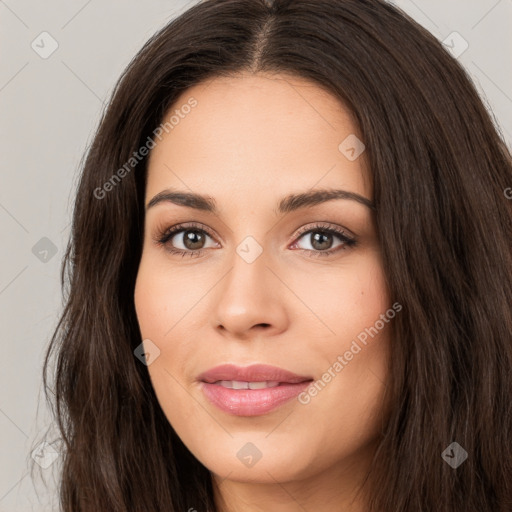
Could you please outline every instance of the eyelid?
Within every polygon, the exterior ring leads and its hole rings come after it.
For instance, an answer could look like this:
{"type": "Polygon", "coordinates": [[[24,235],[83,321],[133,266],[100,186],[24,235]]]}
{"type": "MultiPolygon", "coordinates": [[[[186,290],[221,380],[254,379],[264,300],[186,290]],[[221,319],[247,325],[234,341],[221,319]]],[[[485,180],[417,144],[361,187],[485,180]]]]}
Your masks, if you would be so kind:
{"type": "Polygon", "coordinates": [[[297,238],[309,231],[322,229],[334,231],[344,235],[349,238],[353,239],[357,239],[356,235],[347,229],[341,226],[336,225],[326,221],[317,221],[306,225],[300,228],[293,236],[297,238]]]}
{"type": "Polygon", "coordinates": [[[161,242],[163,238],[167,238],[167,234],[168,235],[174,236],[179,233],[190,229],[195,229],[203,231],[209,236],[214,239],[217,239],[217,236],[213,234],[212,230],[207,226],[199,222],[193,221],[185,222],[174,224],[168,227],[167,223],[163,223],[163,226],[157,226],[155,232],[155,233],[152,237],[154,242],[161,242]]]}

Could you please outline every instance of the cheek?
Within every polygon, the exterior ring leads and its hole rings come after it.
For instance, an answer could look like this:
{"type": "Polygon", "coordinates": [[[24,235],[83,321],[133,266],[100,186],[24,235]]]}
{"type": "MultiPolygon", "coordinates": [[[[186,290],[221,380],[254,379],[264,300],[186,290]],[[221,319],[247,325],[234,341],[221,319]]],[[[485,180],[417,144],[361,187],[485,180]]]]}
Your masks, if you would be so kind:
{"type": "Polygon", "coordinates": [[[165,287],[161,285],[156,278],[157,272],[150,271],[151,263],[144,252],[140,263],[135,285],[134,296],[134,301],[137,318],[141,333],[143,339],[156,337],[156,334],[161,332],[159,326],[165,322],[165,306],[167,302],[165,287]]]}
{"type": "Polygon", "coordinates": [[[176,286],[172,286],[162,277],[162,273],[155,271],[151,265],[141,264],[137,278],[134,295],[135,308],[142,339],[144,343],[146,352],[151,345],[145,340],[149,340],[158,348],[158,358],[154,359],[154,363],[148,366],[148,370],[152,379],[162,371],[164,367],[172,371],[169,365],[177,356],[176,350],[181,350],[182,345],[171,348],[173,337],[179,329],[179,320],[185,314],[181,311],[184,302],[176,299],[176,286]],[[174,355],[172,359],[169,354],[174,355]]]}
{"type": "Polygon", "coordinates": [[[141,261],[135,287],[134,298],[136,313],[142,336],[146,338],[165,339],[171,338],[173,329],[179,329],[182,322],[190,322],[189,314],[194,305],[198,304],[208,289],[208,283],[187,272],[181,272],[171,269],[170,265],[164,265],[156,258],[148,256],[141,261]]]}
{"type": "MultiPolygon", "coordinates": [[[[310,291],[310,300],[321,313],[321,319],[333,331],[314,347],[322,373],[315,387],[310,389],[310,396],[304,396],[304,403],[320,417],[329,418],[332,423],[344,429],[348,439],[373,435],[378,427],[377,415],[382,411],[384,394],[388,377],[392,321],[397,314],[391,307],[385,278],[378,255],[374,254],[366,259],[360,259],[357,268],[353,267],[351,272],[341,272],[324,281],[323,293],[310,291]]],[[[333,441],[335,446],[335,439],[327,436],[326,440],[333,441]]]]}
{"type": "Polygon", "coordinates": [[[182,374],[189,378],[191,373],[186,371],[194,359],[194,352],[197,348],[194,343],[194,334],[199,328],[195,319],[202,306],[201,300],[207,289],[208,283],[201,284],[201,279],[194,280],[193,276],[170,270],[160,264],[151,257],[142,260],[137,277],[134,294],[134,300],[137,318],[141,334],[142,340],[149,340],[156,345],[159,351],[158,359],[147,368],[157,391],[162,380],[166,382],[166,386],[173,383],[172,377],[180,375],[180,380],[184,380],[182,374]]]}
{"type": "MultiPolygon", "coordinates": [[[[288,281],[293,282],[293,288],[297,295],[305,299],[304,303],[308,309],[316,318],[311,317],[311,324],[310,328],[315,327],[318,337],[323,337],[326,345],[332,345],[329,351],[342,349],[345,343],[350,341],[375,323],[390,307],[387,286],[378,253],[367,253],[344,267],[329,269],[325,272],[317,272],[314,276],[304,271],[296,272],[287,276],[288,281]]],[[[298,323],[304,322],[304,306],[295,310],[301,315],[296,317],[298,323]]],[[[309,325],[303,325],[307,330],[309,325]]]]}
{"type": "Polygon", "coordinates": [[[175,283],[171,283],[169,278],[152,265],[141,262],[134,293],[134,299],[137,318],[145,350],[155,352],[155,345],[158,350],[158,354],[147,368],[150,379],[158,401],[169,422],[173,424],[177,421],[189,422],[189,415],[193,412],[193,408],[182,406],[190,398],[184,390],[184,386],[190,385],[183,375],[184,363],[193,359],[193,345],[184,334],[183,326],[186,321],[185,314],[190,308],[188,300],[184,300],[179,294],[175,283]],[[178,418],[173,416],[179,411],[178,418]]]}
{"type": "Polygon", "coordinates": [[[337,354],[346,355],[345,360],[349,363],[343,371],[347,370],[345,378],[363,382],[360,388],[362,396],[367,391],[366,396],[369,400],[371,393],[379,394],[378,387],[385,382],[387,376],[389,345],[391,327],[395,313],[391,307],[386,280],[377,254],[364,262],[357,273],[349,281],[346,289],[341,295],[341,299],[332,309],[338,313],[334,329],[340,334],[341,346],[332,347],[337,349],[337,354]],[[370,383],[376,381],[376,388],[370,383]]]}
{"type": "Polygon", "coordinates": [[[361,267],[354,278],[352,284],[352,288],[349,292],[350,297],[352,298],[349,310],[345,311],[346,315],[345,318],[352,319],[354,328],[359,332],[351,332],[352,337],[356,336],[367,328],[374,325],[379,318],[381,314],[385,314],[391,305],[388,293],[387,286],[379,255],[374,253],[373,257],[367,259],[361,267]]]}

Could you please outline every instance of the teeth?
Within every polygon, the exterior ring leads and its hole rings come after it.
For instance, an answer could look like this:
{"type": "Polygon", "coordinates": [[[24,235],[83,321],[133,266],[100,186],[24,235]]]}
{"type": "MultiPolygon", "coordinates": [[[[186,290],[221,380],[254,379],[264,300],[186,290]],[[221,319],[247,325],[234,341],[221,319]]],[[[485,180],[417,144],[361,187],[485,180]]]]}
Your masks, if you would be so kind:
{"type": "Polygon", "coordinates": [[[267,381],[257,382],[235,381],[217,381],[216,384],[220,385],[226,388],[239,390],[242,389],[262,389],[275,387],[279,385],[279,381],[267,381]]]}
{"type": "Polygon", "coordinates": [[[275,387],[280,383],[276,382],[266,381],[268,382],[250,382],[248,383],[249,389],[262,389],[271,387],[275,387]]]}

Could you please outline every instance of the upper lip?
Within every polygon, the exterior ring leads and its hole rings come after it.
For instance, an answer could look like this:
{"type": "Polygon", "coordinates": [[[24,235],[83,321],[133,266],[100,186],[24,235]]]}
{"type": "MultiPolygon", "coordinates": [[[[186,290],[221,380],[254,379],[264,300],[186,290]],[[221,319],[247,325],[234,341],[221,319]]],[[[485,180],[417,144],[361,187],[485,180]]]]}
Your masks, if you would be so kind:
{"type": "Polygon", "coordinates": [[[211,368],[198,376],[198,380],[208,383],[213,383],[219,381],[238,381],[253,382],[276,381],[283,383],[297,383],[312,380],[312,377],[299,375],[275,366],[260,364],[256,364],[244,367],[231,364],[225,364],[211,368]]]}

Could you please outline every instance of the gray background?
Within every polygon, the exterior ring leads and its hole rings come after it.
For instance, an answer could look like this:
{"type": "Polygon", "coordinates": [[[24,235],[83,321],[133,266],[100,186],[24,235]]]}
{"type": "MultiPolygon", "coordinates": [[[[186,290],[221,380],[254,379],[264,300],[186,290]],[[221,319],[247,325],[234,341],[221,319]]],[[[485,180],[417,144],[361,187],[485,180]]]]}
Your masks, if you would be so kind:
{"type": "MultiPolygon", "coordinates": [[[[157,30],[196,1],[72,0],[29,1],[0,0],[0,43],[2,62],[0,73],[1,142],[0,217],[2,248],[0,254],[0,308],[2,333],[0,369],[0,512],[58,510],[54,483],[59,469],[58,444],[37,448],[44,440],[55,441],[55,431],[47,433],[52,422],[42,392],[41,371],[43,354],[61,311],[60,264],[69,232],[73,195],[82,155],[94,132],[105,102],[121,72],[144,42],[157,30]],[[28,461],[32,454],[41,462],[40,473],[30,474],[28,461]],[[59,47],[48,56],[55,43],[59,47]]],[[[469,72],[488,108],[494,115],[508,145],[512,148],[512,69],[511,48],[512,0],[397,0],[392,2],[404,10],[441,40],[452,46],[459,53],[465,48],[456,31],[469,45],[466,51],[457,57],[469,72]]]]}

